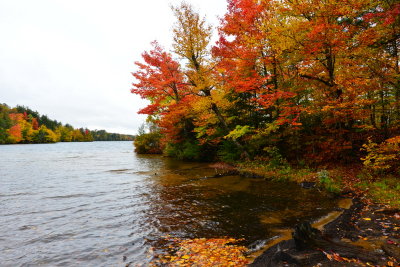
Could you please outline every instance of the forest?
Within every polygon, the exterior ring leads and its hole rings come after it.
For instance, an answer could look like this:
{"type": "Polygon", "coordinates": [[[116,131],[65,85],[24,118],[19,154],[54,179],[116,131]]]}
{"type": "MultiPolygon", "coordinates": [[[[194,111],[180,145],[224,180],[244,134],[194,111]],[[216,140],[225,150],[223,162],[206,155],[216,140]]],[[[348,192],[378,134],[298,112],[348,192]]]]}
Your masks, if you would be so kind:
{"type": "Polygon", "coordinates": [[[55,120],[50,119],[45,115],[41,115],[36,111],[34,111],[27,107],[19,106],[12,108],[5,104],[0,104],[0,144],[33,143],[44,143],[67,142],[80,142],[103,141],[132,141],[134,136],[114,133],[109,133],[104,130],[92,130],[81,128],[77,129],[68,124],[63,125],[62,123],[55,120]]]}
{"type": "Polygon", "coordinates": [[[366,168],[377,172],[398,173],[400,164],[400,78],[399,59],[400,37],[400,2],[393,0],[358,0],[344,1],[284,0],[228,0],[228,10],[216,27],[212,27],[192,6],[186,3],[172,7],[176,22],[171,29],[173,42],[170,52],[155,40],[152,44],[153,48],[142,53],[142,61],[135,63],[133,88],[131,92],[147,99],[149,104],[138,112],[148,115],[148,130],[140,133],[135,142],[136,150],[140,153],[161,153],[181,159],[234,162],[241,160],[249,160],[278,165],[284,163],[300,166],[363,163],[366,168]],[[218,35],[217,41],[212,42],[215,28],[218,35]]]}

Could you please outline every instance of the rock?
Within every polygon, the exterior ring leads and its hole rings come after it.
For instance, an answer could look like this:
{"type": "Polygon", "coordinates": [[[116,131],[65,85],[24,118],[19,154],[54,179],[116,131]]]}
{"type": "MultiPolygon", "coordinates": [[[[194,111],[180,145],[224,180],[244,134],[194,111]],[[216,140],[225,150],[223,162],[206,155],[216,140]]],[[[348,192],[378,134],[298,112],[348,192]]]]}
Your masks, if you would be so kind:
{"type": "Polygon", "coordinates": [[[379,264],[382,260],[382,255],[372,251],[337,240],[330,239],[317,229],[313,228],[309,222],[304,222],[296,227],[293,236],[296,246],[298,250],[311,249],[323,250],[328,253],[335,253],[343,257],[348,258],[359,259],[363,261],[370,262],[375,264],[379,264]]]}
{"type": "Polygon", "coordinates": [[[352,263],[329,261],[323,251],[330,254],[335,253],[345,258],[357,259],[374,264],[381,264],[385,261],[382,260],[382,255],[375,252],[366,250],[360,247],[356,246],[340,241],[333,240],[323,234],[320,230],[313,228],[309,222],[303,222],[295,227],[295,229],[292,235],[293,239],[281,242],[270,248],[254,261],[250,266],[262,267],[297,266],[316,266],[322,262],[329,262],[329,266],[357,266],[352,263]]]}
{"type": "Polygon", "coordinates": [[[295,245],[294,240],[289,240],[287,241],[283,241],[273,246],[266,251],[260,256],[255,259],[254,262],[249,265],[249,266],[258,267],[275,267],[288,266],[297,266],[297,264],[292,263],[291,265],[289,264],[285,264],[282,260],[282,254],[286,253],[295,249],[295,245]]]}
{"type": "Polygon", "coordinates": [[[313,188],[317,185],[316,184],[315,182],[301,182],[300,185],[302,188],[309,189],[313,188]]]}

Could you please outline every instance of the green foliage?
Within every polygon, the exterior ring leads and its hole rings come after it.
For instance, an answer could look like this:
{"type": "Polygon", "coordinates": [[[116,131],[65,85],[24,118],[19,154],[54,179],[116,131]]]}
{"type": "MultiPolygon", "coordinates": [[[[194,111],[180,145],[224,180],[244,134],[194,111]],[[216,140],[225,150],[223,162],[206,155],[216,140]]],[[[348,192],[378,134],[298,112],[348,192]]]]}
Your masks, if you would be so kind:
{"type": "Polygon", "coordinates": [[[3,128],[0,128],[0,144],[4,144],[8,143],[7,141],[9,137],[7,130],[3,128]]]}
{"type": "Polygon", "coordinates": [[[329,171],[325,170],[321,170],[317,175],[320,183],[330,192],[335,193],[340,193],[340,184],[339,184],[333,180],[330,176],[329,171]]]}
{"type": "Polygon", "coordinates": [[[275,168],[288,167],[288,163],[287,161],[282,155],[280,151],[277,147],[273,146],[274,147],[266,147],[263,149],[268,155],[268,163],[270,167],[275,168]]]}
{"type": "Polygon", "coordinates": [[[160,145],[161,134],[158,130],[157,132],[143,133],[137,136],[134,141],[135,151],[139,154],[160,154],[162,153],[162,149],[160,145]]]}
{"type": "Polygon", "coordinates": [[[103,130],[94,130],[90,132],[93,137],[93,140],[96,141],[132,141],[134,140],[134,136],[125,134],[113,133],[108,133],[107,131],[103,130]]]}
{"type": "Polygon", "coordinates": [[[182,154],[178,155],[178,158],[182,159],[191,160],[200,160],[201,158],[201,151],[200,147],[197,143],[185,142],[181,153],[182,154]]]}
{"type": "Polygon", "coordinates": [[[9,138],[8,130],[12,125],[11,121],[8,114],[10,109],[6,104],[0,104],[0,144],[5,144],[9,138]]]}
{"type": "Polygon", "coordinates": [[[197,142],[191,142],[187,141],[183,143],[171,143],[167,144],[165,151],[166,155],[177,158],[183,160],[203,160],[202,154],[201,147],[197,142]]]}
{"type": "Polygon", "coordinates": [[[55,132],[59,137],[59,141],[62,142],[71,142],[72,140],[72,134],[73,128],[71,127],[58,126],[55,132]]]}
{"type": "Polygon", "coordinates": [[[247,125],[243,126],[239,125],[236,125],[236,128],[229,133],[229,134],[224,137],[227,139],[229,139],[236,140],[244,136],[252,131],[252,127],[251,127],[247,125]]]}
{"type": "Polygon", "coordinates": [[[398,182],[398,177],[388,175],[376,181],[364,181],[358,184],[358,187],[363,190],[368,192],[368,195],[376,202],[388,204],[394,207],[400,207],[400,185],[398,182]]]}
{"type": "Polygon", "coordinates": [[[32,139],[33,142],[36,143],[52,143],[57,142],[57,137],[54,132],[47,128],[47,127],[43,125],[38,129],[40,130],[34,131],[34,133],[32,139]]]}
{"type": "Polygon", "coordinates": [[[228,140],[224,140],[226,141],[223,141],[219,148],[218,153],[217,152],[219,159],[220,159],[225,162],[232,163],[233,163],[240,159],[241,155],[240,151],[237,148],[234,143],[228,140]]]}

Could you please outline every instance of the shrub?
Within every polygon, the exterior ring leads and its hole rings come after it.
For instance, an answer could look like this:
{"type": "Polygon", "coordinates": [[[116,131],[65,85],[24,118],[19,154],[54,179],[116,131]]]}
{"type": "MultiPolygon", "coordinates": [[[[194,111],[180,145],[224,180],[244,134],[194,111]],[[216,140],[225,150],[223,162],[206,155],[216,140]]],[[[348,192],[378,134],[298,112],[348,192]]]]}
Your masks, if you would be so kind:
{"type": "Polygon", "coordinates": [[[386,140],[380,144],[375,143],[369,138],[367,144],[364,144],[362,149],[368,153],[364,158],[361,158],[365,167],[374,171],[379,172],[388,172],[394,170],[398,170],[400,163],[400,136],[397,136],[386,140]]]}
{"type": "Polygon", "coordinates": [[[282,155],[279,149],[275,146],[270,146],[263,149],[268,155],[268,163],[271,168],[276,168],[289,167],[289,165],[287,161],[282,155]]]}
{"type": "Polygon", "coordinates": [[[236,145],[232,142],[228,140],[224,140],[218,150],[218,156],[221,160],[225,162],[232,163],[240,159],[241,155],[240,151],[238,150],[236,145]]]}
{"type": "Polygon", "coordinates": [[[143,133],[139,134],[134,140],[135,152],[139,154],[160,154],[162,153],[162,149],[160,143],[161,135],[159,131],[155,131],[157,132],[143,133]]]}
{"type": "Polygon", "coordinates": [[[317,177],[318,175],[319,182],[330,192],[334,193],[338,193],[342,190],[340,190],[340,185],[335,182],[330,176],[328,171],[327,170],[323,170],[319,172],[318,171],[317,177]]]}
{"type": "Polygon", "coordinates": [[[165,151],[165,153],[169,156],[183,160],[200,160],[202,159],[201,146],[199,146],[197,142],[191,143],[193,142],[185,141],[187,142],[179,143],[171,143],[167,144],[165,151]]]}

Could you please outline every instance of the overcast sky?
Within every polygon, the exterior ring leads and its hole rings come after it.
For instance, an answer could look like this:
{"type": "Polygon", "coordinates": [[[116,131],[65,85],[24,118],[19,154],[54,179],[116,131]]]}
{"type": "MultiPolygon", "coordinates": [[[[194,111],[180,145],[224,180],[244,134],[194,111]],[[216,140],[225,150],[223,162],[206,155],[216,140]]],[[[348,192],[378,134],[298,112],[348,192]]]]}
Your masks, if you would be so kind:
{"type": "MultiPolygon", "coordinates": [[[[151,47],[149,42],[156,40],[168,50],[171,46],[171,30],[174,20],[170,6],[180,4],[179,0],[17,0],[0,0],[0,103],[5,103],[10,106],[23,105],[64,123],[68,123],[76,127],[87,127],[91,129],[103,129],[114,132],[134,134],[141,123],[145,120],[145,116],[136,114],[138,110],[146,105],[145,101],[130,93],[133,78],[131,72],[135,70],[134,61],[141,61],[141,53],[151,47]]],[[[222,16],[226,10],[226,0],[186,0],[208,17],[206,19],[214,25],[218,23],[217,16],[222,16]]]]}

